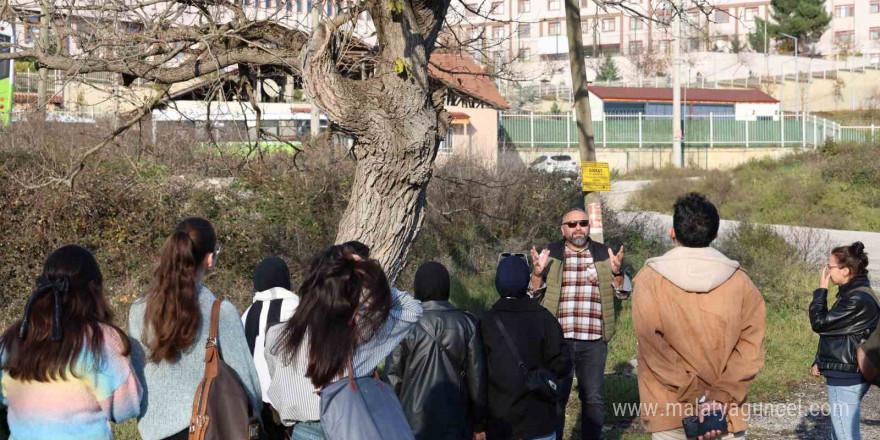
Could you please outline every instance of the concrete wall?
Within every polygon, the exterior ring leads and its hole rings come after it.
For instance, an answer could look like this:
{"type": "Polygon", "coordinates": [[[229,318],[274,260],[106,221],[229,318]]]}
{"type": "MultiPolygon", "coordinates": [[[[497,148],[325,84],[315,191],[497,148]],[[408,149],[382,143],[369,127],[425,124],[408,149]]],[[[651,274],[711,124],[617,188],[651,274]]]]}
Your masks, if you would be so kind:
{"type": "MultiPolygon", "coordinates": [[[[830,79],[814,78],[812,84],[808,84],[802,74],[800,92],[802,96],[802,103],[811,112],[824,112],[842,110],[864,109],[870,107],[872,95],[876,97],[875,101],[880,101],[880,71],[870,69],[863,72],[838,72],[841,83],[839,96],[835,90],[836,80],[830,79]]],[[[799,105],[796,99],[798,95],[797,82],[789,80],[781,84],[773,84],[765,91],[781,101],[783,110],[788,111],[795,111],[799,105]]],[[[788,76],[793,72],[789,71],[788,76]]]]}
{"type": "MultiPolygon", "coordinates": [[[[689,166],[705,169],[730,169],[748,162],[765,158],[779,158],[800,150],[793,148],[719,148],[685,148],[685,163],[689,166]]],[[[672,165],[671,148],[656,149],[648,148],[622,148],[620,149],[597,149],[597,160],[609,163],[611,170],[623,174],[643,168],[660,168],[672,165]]],[[[580,155],[577,149],[520,149],[501,152],[500,163],[504,165],[527,165],[542,155],[551,154],[569,154],[576,158],[580,155]]]]}
{"type": "Polygon", "coordinates": [[[464,113],[469,116],[469,124],[453,124],[452,129],[453,146],[451,152],[438,154],[437,161],[442,162],[453,156],[460,157],[466,157],[471,161],[476,161],[491,166],[498,163],[498,110],[487,108],[468,108],[456,106],[447,106],[446,110],[450,112],[464,113]]]}

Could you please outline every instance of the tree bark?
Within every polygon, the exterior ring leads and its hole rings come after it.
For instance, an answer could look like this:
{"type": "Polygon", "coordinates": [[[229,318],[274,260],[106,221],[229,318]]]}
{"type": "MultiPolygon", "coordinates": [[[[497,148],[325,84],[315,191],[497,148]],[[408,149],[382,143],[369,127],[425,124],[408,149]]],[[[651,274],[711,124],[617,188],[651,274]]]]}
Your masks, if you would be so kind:
{"type": "Polygon", "coordinates": [[[357,163],[350,199],[339,225],[336,243],[357,240],[371,247],[372,254],[382,265],[392,284],[405,267],[407,256],[423,223],[426,193],[444,124],[441,116],[443,103],[441,97],[432,95],[429,83],[428,60],[448,2],[440,2],[442,8],[412,10],[420,5],[416,2],[403,2],[403,12],[390,12],[386,3],[378,2],[368,6],[376,26],[379,48],[376,72],[369,79],[356,81],[341,75],[337,70],[330,43],[333,36],[333,23],[321,23],[314,31],[303,56],[302,72],[306,94],[322,109],[335,124],[356,137],[354,153],[357,163]]]}

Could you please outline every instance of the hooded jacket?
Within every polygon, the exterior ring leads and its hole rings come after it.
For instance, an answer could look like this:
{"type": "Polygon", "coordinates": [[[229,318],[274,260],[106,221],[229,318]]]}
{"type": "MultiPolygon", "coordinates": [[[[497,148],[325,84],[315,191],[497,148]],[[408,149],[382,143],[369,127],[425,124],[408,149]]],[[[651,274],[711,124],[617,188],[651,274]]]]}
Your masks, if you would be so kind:
{"type": "Polygon", "coordinates": [[[275,287],[255,294],[253,303],[244,313],[241,318],[245,329],[245,334],[258,374],[264,402],[270,403],[267,392],[270,384],[270,377],[264,354],[266,338],[268,328],[275,324],[287,321],[292,317],[299,303],[299,297],[291,291],[281,287],[275,287]]]}
{"type": "Polygon", "coordinates": [[[649,259],[634,280],[633,321],[638,340],[638,376],[642,423],[648,432],[659,432],[682,428],[682,418],[695,415],[694,403],[708,391],[708,399],[728,405],[729,432],[743,432],[747,427],[747,413],[742,409],[750,384],[764,363],[764,336],[766,311],[763,297],[736,261],[731,260],[713,248],[696,248],[678,247],[657,258],[649,259]]]}

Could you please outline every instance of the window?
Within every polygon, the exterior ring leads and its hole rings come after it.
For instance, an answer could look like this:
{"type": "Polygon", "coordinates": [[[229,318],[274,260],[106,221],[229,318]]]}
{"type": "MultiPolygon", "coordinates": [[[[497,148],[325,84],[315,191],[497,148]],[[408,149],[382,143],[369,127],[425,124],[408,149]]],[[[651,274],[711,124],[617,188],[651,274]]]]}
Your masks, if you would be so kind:
{"type": "Polygon", "coordinates": [[[721,24],[728,23],[730,18],[728,11],[719,9],[720,10],[716,10],[715,18],[715,22],[719,24],[721,24]]]}
{"type": "Polygon", "coordinates": [[[548,24],[548,34],[551,36],[556,36],[561,35],[561,22],[552,22],[548,24]]]}
{"type": "Polygon", "coordinates": [[[688,46],[688,51],[699,51],[701,46],[701,41],[703,41],[699,38],[689,38],[687,42],[688,46]]]}
{"type": "Polygon", "coordinates": [[[746,8],[744,11],[744,21],[749,22],[754,22],[755,17],[758,15],[758,8],[746,8]]]}
{"type": "Polygon", "coordinates": [[[870,40],[875,41],[880,40],[880,28],[874,27],[875,28],[870,28],[870,33],[869,31],[870,39],[870,40]]]}
{"type": "Polygon", "coordinates": [[[553,11],[555,11],[560,9],[561,0],[548,0],[548,10],[553,11]]]}
{"type": "Polygon", "coordinates": [[[285,7],[287,12],[291,12],[292,10],[292,4],[291,0],[286,0],[285,3],[285,7]]]}
{"type": "Polygon", "coordinates": [[[503,15],[504,13],[504,3],[500,1],[497,1],[492,3],[490,13],[493,15],[503,15]]]}
{"type": "Polygon", "coordinates": [[[518,25],[517,32],[518,36],[521,37],[526,38],[530,37],[530,24],[528,23],[522,23],[518,25]]]}
{"type": "Polygon", "coordinates": [[[644,24],[640,19],[634,18],[630,18],[629,21],[629,29],[632,30],[639,30],[643,29],[644,24]]]}
{"type": "Polygon", "coordinates": [[[519,51],[518,58],[523,61],[527,61],[531,59],[531,52],[529,48],[520,48],[519,51]]]}
{"type": "Polygon", "coordinates": [[[518,3],[518,12],[521,13],[526,13],[530,12],[530,1],[528,0],[519,0],[518,3]]]}
{"type": "Polygon", "coordinates": [[[602,20],[602,31],[605,32],[611,32],[615,31],[616,24],[616,20],[612,18],[607,18],[602,20]]]}
{"type": "Polygon", "coordinates": [[[874,14],[875,13],[880,13],[880,2],[875,2],[870,4],[870,13],[874,14]]]}
{"type": "Polygon", "coordinates": [[[835,6],[834,13],[835,17],[850,17],[854,16],[854,4],[844,5],[835,6]]]}
{"type": "Polygon", "coordinates": [[[633,41],[629,42],[629,54],[632,55],[638,55],[642,53],[643,45],[644,44],[640,41],[633,41]]]}
{"type": "Polygon", "coordinates": [[[297,12],[302,12],[302,0],[297,0],[296,3],[296,8],[297,12]]]}
{"type": "Polygon", "coordinates": [[[844,44],[853,42],[854,35],[854,31],[843,31],[841,32],[836,32],[834,36],[834,42],[840,44],[844,44]]]}
{"type": "Polygon", "coordinates": [[[265,8],[267,9],[271,8],[271,0],[265,0],[265,8]]]}
{"type": "Polygon", "coordinates": [[[670,53],[671,48],[670,41],[659,41],[658,44],[658,49],[661,53],[665,53],[666,54],[670,53]]]}
{"type": "Polygon", "coordinates": [[[591,26],[589,20],[583,20],[581,23],[582,34],[587,34],[591,31],[591,26]]]}

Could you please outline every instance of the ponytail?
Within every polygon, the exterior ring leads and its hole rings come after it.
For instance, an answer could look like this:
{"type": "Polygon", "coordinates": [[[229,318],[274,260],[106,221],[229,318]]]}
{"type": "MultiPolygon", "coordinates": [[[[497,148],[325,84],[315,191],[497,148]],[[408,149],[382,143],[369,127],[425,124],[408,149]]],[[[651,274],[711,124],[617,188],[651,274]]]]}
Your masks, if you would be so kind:
{"type": "Polygon", "coordinates": [[[214,251],[216,244],[216,236],[210,222],[200,218],[189,218],[180,223],[165,243],[162,249],[158,268],[146,297],[144,342],[149,350],[148,360],[155,362],[164,360],[174,362],[180,354],[191,346],[200,328],[201,317],[196,288],[196,274],[208,254],[214,251]]]}

